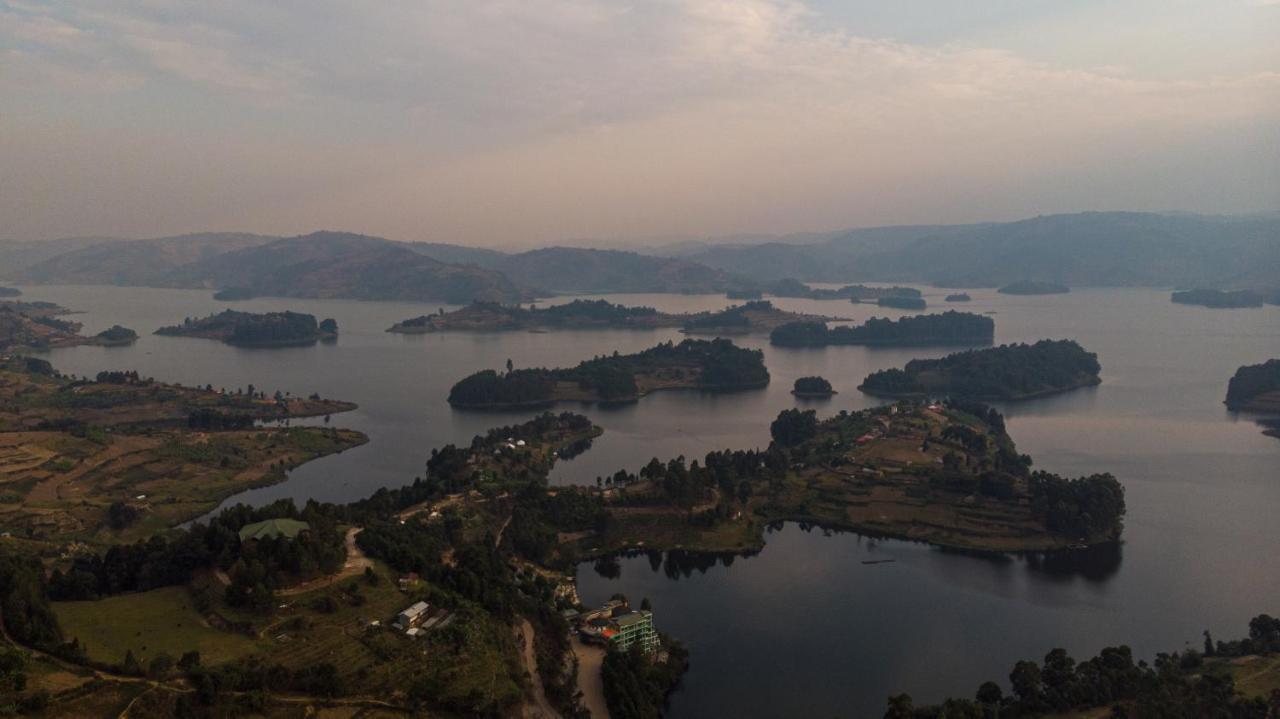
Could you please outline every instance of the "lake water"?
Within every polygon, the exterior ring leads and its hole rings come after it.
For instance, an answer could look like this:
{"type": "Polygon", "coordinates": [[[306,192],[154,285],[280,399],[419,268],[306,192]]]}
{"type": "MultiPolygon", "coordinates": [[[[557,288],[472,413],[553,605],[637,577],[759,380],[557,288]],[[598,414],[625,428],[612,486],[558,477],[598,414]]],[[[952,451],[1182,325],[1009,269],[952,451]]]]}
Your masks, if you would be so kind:
{"type": "MultiPolygon", "coordinates": [[[[962,310],[994,313],[998,343],[1071,337],[1099,355],[1105,382],[1099,387],[1006,407],[1009,432],[1038,467],[1068,475],[1111,471],[1125,484],[1129,509],[1123,547],[1076,560],[986,559],[953,554],[910,543],[805,531],[792,524],[772,534],[762,553],[725,563],[696,558],[639,556],[621,560],[621,577],[607,580],[586,566],[579,573],[582,598],[592,604],[616,592],[653,599],[658,626],[687,642],[693,665],[670,707],[672,717],[879,716],[887,694],[907,691],[919,701],[972,692],[983,679],[1003,679],[1014,662],[1063,645],[1080,659],[1110,643],[1129,643],[1141,657],[1178,648],[1207,628],[1220,638],[1241,636],[1251,616],[1280,609],[1280,441],[1263,435],[1253,418],[1228,413],[1222,405],[1227,380],[1238,366],[1280,356],[1280,308],[1215,310],[1171,304],[1167,292],[1147,290],[1079,290],[1061,296],[1015,297],[979,290],[962,310]],[[870,558],[893,558],[895,563],[863,565],[870,558]]],[[[383,331],[396,321],[435,310],[438,305],[276,299],[215,303],[207,292],[91,287],[34,287],[24,299],[51,300],[77,310],[89,333],[120,322],[143,335],[128,348],[77,347],[53,351],[49,358],[64,372],[89,375],[104,369],[134,369],[167,381],[319,394],[358,402],[359,410],[333,417],[333,424],[367,432],[370,444],[295,470],[284,484],[245,493],[234,500],[261,503],[281,497],[346,502],[418,476],[432,447],[462,441],[495,425],[524,421],[533,413],[456,413],[444,401],[451,383],[479,368],[565,366],[598,354],[636,351],[682,335],[673,330],[395,336],[383,331]],[[272,350],[239,349],[206,340],[152,336],[156,327],[229,307],[251,311],[291,309],[337,319],[342,333],[336,344],[272,350]]],[[[606,430],[588,453],[555,468],[554,483],[588,483],[623,466],[635,470],[652,456],[699,458],[711,449],[764,447],[770,422],[780,410],[799,404],[788,392],[797,376],[822,374],[841,392],[831,400],[807,403],[822,415],[876,404],[855,387],[871,371],[947,353],[939,349],[773,349],[762,336],[738,341],[764,350],[773,381],[766,390],[732,394],[659,393],[622,408],[560,407],[585,412],[606,430]]],[[[609,300],[673,311],[716,309],[732,303],[718,296],[615,295],[609,300]]],[[[860,319],[911,313],[846,303],[780,299],[782,308],[860,319]]],[[[927,290],[931,312],[945,309],[941,291],[927,290]]]]}

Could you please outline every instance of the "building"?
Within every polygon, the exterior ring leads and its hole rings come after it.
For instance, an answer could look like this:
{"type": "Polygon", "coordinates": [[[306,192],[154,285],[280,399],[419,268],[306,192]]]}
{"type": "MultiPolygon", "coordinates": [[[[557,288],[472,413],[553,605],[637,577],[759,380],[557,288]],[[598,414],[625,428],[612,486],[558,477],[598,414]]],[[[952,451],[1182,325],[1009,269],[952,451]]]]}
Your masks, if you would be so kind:
{"type": "Polygon", "coordinates": [[[637,645],[646,653],[652,653],[657,649],[659,641],[657,633],[653,625],[652,612],[642,610],[621,615],[613,619],[611,628],[615,630],[610,639],[613,645],[624,652],[637,645]]]}
{"type": "Polygon", "coordinates": [[[308,523],[302,521],[286,518],[276,518],[253,523],[243,526],[238,533],[241,542],[255,541],[267,538],[278,538],[282,537],[292,539],[304,532],[309,532],[310,528],[308,523]]]}
{"type": "Polygon", "coordinates": [[[398,614],[395,624],[398,628],[405,630],[416,627],[427,615],[429,608],[428,602],[423,601],[419,601],[404,610],[398,614]]]}

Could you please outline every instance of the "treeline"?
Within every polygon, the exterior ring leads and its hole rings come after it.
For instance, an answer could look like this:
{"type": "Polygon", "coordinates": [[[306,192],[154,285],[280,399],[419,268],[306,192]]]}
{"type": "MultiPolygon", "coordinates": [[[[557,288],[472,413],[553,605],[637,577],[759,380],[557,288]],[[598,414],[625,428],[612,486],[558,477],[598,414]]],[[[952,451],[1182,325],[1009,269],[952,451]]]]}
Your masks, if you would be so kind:
{"type": "Polygon", "coordinates": [[[688,653],[680,643],[663,641],[669,658],[664,662],[660,662],[636,648],[626,652],[611,650],[606,654],[601,670],[605,694],[610,716],[616,719],[658,719],[662,714],[662,708],[667,696],[677,687],[688,666],[688,653]]]}
{"type": "Polygon", "coordinates": [[[1095,354],[1088,352],[1075,342],[1068,340],[1042,340],[1031,345],[1016,344],[952,354],[940,359],[912,360],[902,369],[883,370],[869,375],[860,387],[864,392],[887,396],[959,396],[977,399],[1015,399],[1060,391],[1099,382],[1100,365],[1095,354]]]}
{"type": "Polygon", "coordinates": [[[114,545],[102,553],[76,557],[65,571],[55,568],[48,578],[48,595],[55,600],[86,600],[186,583],[196,569],[216,567],[231,571],[234,586],[237,576],[241,577],[237,591],[229,594],[228,599],[238,604],[266,607],[270,591],[288,582],[336,572],[345,558],[345,550],[333,508],[310,501],[301,511],[290,500],[281,500],[258,509],[240,505],[226,509],[206,523],[198,523],[130,544],[114,545]],[[237,533],[243,525],[274,518],[289,518],[307,522],[312,529],[294,538],[266,538],[243,545],[237,533]]]}
{"type": "Polygon", "coordinates": [[[1000,685],[990,680],[976,689],[974,699],[951,698],[938,705],[916,707],[908,694],[890,697],[884,719],[1014,719],[1066,713],[1110,706],[1112,718],[1149,719],[1274,719],[1280,716],[1280,690],[1275,690],[1269,699],[1244,697],[1237,689],[1227,666],[1206,664],[1206,657],[1234,657],[1255,654],[1270,654],[1280,651],[1280,621],[1264,614],[1251,620],[1247,639],[1215,645],[1205,631],[1205,652],[1190,649],[1180,652],[1158,654],[1153,664],[1135,662],[1129,646],[1106,647],[1094,658],[1077,663],[1063,648],[1050,651],[1042,662],[1018,661],[1009,674],[1010,693],[1006,695],[1000,685]]]}
{"type": "Polygon", "coordinates": [[[640,395],[635,375],[671,369],[699,369],[696,385],[704,389],[719,390],[764,386],[770,380],[761,351],[741,348],[724,339],[705,340],[687,339],[677,344],[667,342],[634,354],[595,357],[569,369],[509,369],[504,375],[491,370],[483,370],[465,378],[452,386],[448,400],[451,405],[467,407],[493,407],[543,404],[553,401],[556,382],[570,382],[606,401],[627,401],[636,399],[640,395]]]}
{"type": "Polygon", "coordinates": [[[1229,381],[1226,402],[1229,408],[1239,408],[1260,395],[1280,391],[1280,359],[1272,359],[1260,364],[1241,366],[1229,381]]]}
{"type": "Polygon", "coordinates": [[[862,325],[829,327],[823,322],[807,322],[789,323],[775,328],[770,335],[771,344],[779,346],[883,345],[976,344],[991,343],[994,339],[994,322],[991,318],[970,313],[948,311],[942,313],[905,317],[894,320],[886,318],[872,318],[862,325]]]}
{"type": "Polygon", "coordinates": [[[1123,486],[1109,473],[1091,475],[1075,479],[1068,479],[1038,470],[1030,475],[1028,482],[1033,511],[1044,520],[1049,530],[1058,535],[1083,539],[1093,539],[1101,537],[1118,538],[1122,530],[1122,518],[1126,511],[1123,486]]]}

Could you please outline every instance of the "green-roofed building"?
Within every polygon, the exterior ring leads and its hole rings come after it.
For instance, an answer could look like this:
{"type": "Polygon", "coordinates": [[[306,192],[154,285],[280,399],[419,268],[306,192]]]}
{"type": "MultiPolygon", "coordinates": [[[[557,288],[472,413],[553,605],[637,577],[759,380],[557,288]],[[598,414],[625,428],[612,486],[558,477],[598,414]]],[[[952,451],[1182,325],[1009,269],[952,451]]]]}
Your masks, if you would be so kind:
{"type": "Polygon", "coordinates": [[[615,617],[611,621],[612,627],[616,632],[609,638],[618,649],[625,651],[638,644],[645,653],[651,653],[658,647],[659,639],[653,625],[651,612],[644,610],[636,612],[631,612],[615,617]]]}
{"type": "Polygon", "coordinates": [[[276,518],[253,523],[246,525],[239,530],[239,537],[241,542],[252,541],[268,538],[277,538],[282,537],[292,539],[296,537],[301,533],[309,531],[310,527],[308,523],[302,521],[286,518],[276,518]]]}

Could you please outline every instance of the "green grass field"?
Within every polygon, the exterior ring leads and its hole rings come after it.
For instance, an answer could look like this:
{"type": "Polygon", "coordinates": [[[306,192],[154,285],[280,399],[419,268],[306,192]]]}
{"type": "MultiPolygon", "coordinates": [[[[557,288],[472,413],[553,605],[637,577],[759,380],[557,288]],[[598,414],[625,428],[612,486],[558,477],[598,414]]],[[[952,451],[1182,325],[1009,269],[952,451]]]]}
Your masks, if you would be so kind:
{"type": "Polygon", "coordinates": [[[203,664],[211,665],[245,655],[254,648],[255,642],[246,636],[216,630],[205,624],[184,587],[167,587],[153,591],[118,596],[96,601],[56,602],[53,606],[65,636],[78,638],[91,659],[113,663],[123,662],[126,651],[132,650],[138,661],[144,664],[151,658],[163,652],[177,660],[184,652],[194,649],[200,651],[203,664]]]}

